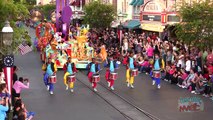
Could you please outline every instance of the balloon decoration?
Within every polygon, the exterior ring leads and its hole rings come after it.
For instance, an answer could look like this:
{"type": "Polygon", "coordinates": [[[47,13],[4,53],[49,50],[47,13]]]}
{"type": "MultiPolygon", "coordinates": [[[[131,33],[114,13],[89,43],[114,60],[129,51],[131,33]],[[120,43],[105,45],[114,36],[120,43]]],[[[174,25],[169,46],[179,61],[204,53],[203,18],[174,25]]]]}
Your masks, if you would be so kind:
{"type": "Polygon", "coordinates": [[[49,43],[53,36],[56,31],[56,29],[54,25],[54,24],[48,22],[46,23],[40,23],[36,28],[36,36],[38,39],[38,47],[41,48],[45,48],[45,46],[49,43]]]}

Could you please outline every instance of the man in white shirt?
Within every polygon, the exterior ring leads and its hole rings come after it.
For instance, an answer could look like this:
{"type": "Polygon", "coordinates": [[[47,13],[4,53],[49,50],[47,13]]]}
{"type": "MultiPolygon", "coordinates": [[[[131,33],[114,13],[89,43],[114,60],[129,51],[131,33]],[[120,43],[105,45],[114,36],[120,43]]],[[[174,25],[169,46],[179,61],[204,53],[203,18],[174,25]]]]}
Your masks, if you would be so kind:
{"type": "Polygon", "coordinates": [[[185,67],[186,65],[185,69],[188,74],[190,73],[191,65],[191,61],[189,57],[187,55],[186,59],[186,63],[185,67]]]}

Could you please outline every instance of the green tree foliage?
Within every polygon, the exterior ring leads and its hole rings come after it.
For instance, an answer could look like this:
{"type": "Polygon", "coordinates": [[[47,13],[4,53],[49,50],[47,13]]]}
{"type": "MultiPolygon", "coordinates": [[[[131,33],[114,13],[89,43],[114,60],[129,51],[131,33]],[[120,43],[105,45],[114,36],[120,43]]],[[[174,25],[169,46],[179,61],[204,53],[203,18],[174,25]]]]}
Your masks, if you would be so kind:
{"type": "MultiPolygon", "coordinates": [[[[14,31],[13,38],[13,42],[11,47],[10,45],[10,50],[11,48],[13,52],[15,52],[17,51],[17,47],[23,40],[28,41],[30,41],[30,38],[24,26],[20,27],[19,28],[16,24],[17,21],[22,21],[28,18],[29,16],[29,12],[27,8],[21,3],[14,3],[13,0],[0,0],[0,30],[4,27],[6,19],[7,20],[11,23],[10,24],[14,31]]],[[[0,48],[1,49],[1,53],[0,54],[4,54],[8,51],[2,45],[0,48]]]]}
{"type": "Polygon", "coordinates": [[[196,3],[191,4],[193,5],[185,4],[180,8],[180,14],[182,18],[182,23],[181,23],[178,25],[177,26],[176,33],[178,38],[184,42],[191,45],[196,46],[202,49],[207,47],[212,48],[213,48],[213,3],[207,0],[206,2],[196,3]]]}
{"type": "Polygon", "coordinates": [[[54,4],[48,4],[46,5],[39,6],[35,7],[38,8],[44,16],[45,19],[50,20],[50,18],[51,12],[52,12],[56,9],[56,5],[54,4]]]}
{"type": "Polygon", "coordinates": [[[115,10],[113,6],[109,4],[103,4],[98,0],[99,1],[95,1],[91,2],[84,7],[85,14],[84,18],[84,22],[87,24],[88,24],[93,28],[104,28],[109,27],[112,21],[113,21],[116,14],[115,10]]]}

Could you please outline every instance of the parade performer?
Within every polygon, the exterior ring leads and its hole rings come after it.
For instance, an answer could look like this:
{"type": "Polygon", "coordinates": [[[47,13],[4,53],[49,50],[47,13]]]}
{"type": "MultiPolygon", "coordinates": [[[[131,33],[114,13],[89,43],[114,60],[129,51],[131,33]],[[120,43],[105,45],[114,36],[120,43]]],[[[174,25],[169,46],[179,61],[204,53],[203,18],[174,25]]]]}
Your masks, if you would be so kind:
{"type": "Polygon", "coordinates": [[[106,70],[105,77],[108,83],[108,87],[110,87],[112,91],[113,89],[114,91],[114,82],[117,78],[117,72],[116,74],[115,70],[117,67],[116,63],[117,65],[116,61],[113,60],[113,56],[112,58],[111,56],[107,62],[107,66],[106,64],[107,69],[106,70]]]}
{"type": "Polygon", "coordinates": [[[44,82],[47,87],[47,90],[51,93],[49,94],[53,94],[54,87],[54,83],[56,83],[56,74],[57,68],[55,63],[53,63],[51,58],[48,58],[47,64],[46,62],[42,67],[42,69],[45,73],[44,74],[44,82]]]}
{"type": "Polygon", "coordinates": [[[64,65],[63,70],[65,71],[64,78],[64,83],[66,86],[66,90],[70,89],[68,88],[70,87],[71,92],[74,92],[74,86],[75,78],[75,74],[77,71],[77,70],[74,63],[71,62],[71,58],[69,57],[67,61],[64,65]]]}
{"type": "Polygon", "coordinates": [[[159,54],[155,54],[154,62],[153,66],[152,77],[153,75],[153,80],[152,85],[155,85],[155,82],[157,84],[157,88],[160,89],[161,87],[160,83],[161,77],[161,70],[163,70],[165,66],[165,64],[162,58],[159,57],[159,54]]]}
{"type": "MultiPolygon", "coordinates": [[[[130,52],[129,55],[128,61],[126,62],[128,62],[126,67],[127,71],[126,69],[126,74],[127,82],[126,80],[127,84],[127,88],[128,87],[134,88],[133,84],[134,82],[134,76],[135,76],[138,74],[134,75],[133,76],[132,72],[138,69],[135,69],[134,64],[133,52],[130,52]]],[[[137,71],[136,72],[137,74],[137,71]]]]}
{"type": "Polygon", "coordinates": [[[100,49],[100,54],[99,54],[103,62],[104,61],[107,59],[107,54],[106,50],[105,45],[103,45],[100,47],[101,51],[100,49]]]}
{"type": "Polygon", "coordinates": [[[91,83],[92,83],[92,86],[95,92],[96,91],[98,90],[96,89],[97,87],[97,82],[101,81],[100,80],[100,75],[98,73],[100,70],[100,65],[97,63],[95,58],[92,58],[92,62],[88,64],[87,68],[88,72],[88,78],[91,83]]]}

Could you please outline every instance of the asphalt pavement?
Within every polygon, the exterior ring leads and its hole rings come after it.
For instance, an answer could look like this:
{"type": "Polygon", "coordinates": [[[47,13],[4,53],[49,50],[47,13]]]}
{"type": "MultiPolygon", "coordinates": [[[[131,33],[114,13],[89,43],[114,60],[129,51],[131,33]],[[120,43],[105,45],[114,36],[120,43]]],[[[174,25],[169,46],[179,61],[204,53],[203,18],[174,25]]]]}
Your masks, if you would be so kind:
{"type": "Polygon", "coordinates": [[[30,82],[30,89],[26,90],[23,90],[22,96],[23,100],[27,107],[28,111],[34,111],[36,114],[34,120],[125,120],[125,117],[121,114],[104,100],[83,84],[79,82],[76,82],[75,89],[74,93],[65,90],[65,87],[62,80],[63,76],[63,71],[58,71],[57,74],[58,81],[55,85],[54,95],[50,95],[45,86],[42,79],[43,78],[42,74],[41,65],[42,65],[39,59],[39,54],[32,52],[28,54],[23,56],[19,55],[15,57],[15,62],[19,69],[18,76],[21,76],[25,78],[29,78],[30,82]]]}
{"type": "MultiPolygon", "coordinates": [[[[117,70],[118,74],[118,78],[115,82],[115,93],[118,94],[136,106],[156,117],[162,120],[210,120],[212,117],[213,105],[213,101],[200,95],[191,94],[190,92],[175,85],[171,85],[170,83],[163,81],[161,83],[161,89],[159,90],[156,86],[152,86],[152,81],[149,75],[142,73],[135,77],[134,89],[131,89],[127,87],[126,80],[126,76],[125,67],[121,65],[119,69],[117,70]],[[178,108],[178,100],[181,98],[185,98],[187,97],[196,97],[201,98],[201,99],[204,103],[204,111],[194,112],[180,112],[178,108]]],[[[101,81],[100,84],[105,84],[103,85],[107,86],[107,82],[105,80],[105,68],[101,67],[103,68],[101,72],[100,73],[101,77],[101,81]]],[[[81,71],[85,74],[86,74],[86,71],[81,71]]]]}

